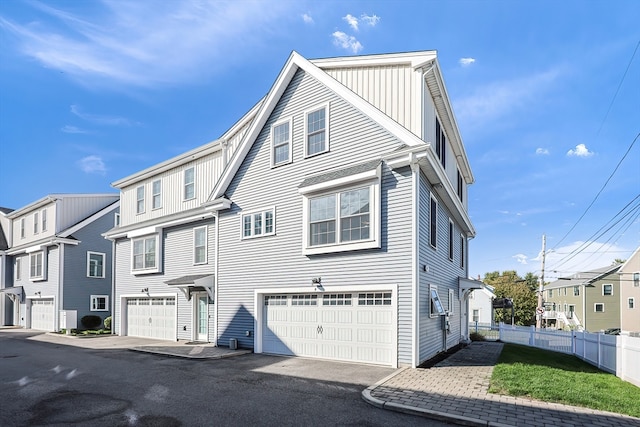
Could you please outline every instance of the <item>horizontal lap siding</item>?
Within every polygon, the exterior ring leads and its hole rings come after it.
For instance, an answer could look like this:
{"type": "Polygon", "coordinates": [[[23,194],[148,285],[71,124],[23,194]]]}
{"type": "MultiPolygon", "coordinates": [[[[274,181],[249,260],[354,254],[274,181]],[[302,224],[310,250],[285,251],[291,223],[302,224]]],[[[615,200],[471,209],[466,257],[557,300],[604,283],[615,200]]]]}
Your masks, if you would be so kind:
{"type": "Polygon", "coordinates": [[[411,258],[411,180],[409,170],[398,173],[389,170],[383,165],[382,196],[382,248],[312,256],[302,255],[302,197],[298,192],[298,186],[307,175],[335,168],[348,167],[359,162],[372,159],[397,148],[401,143],[389,135],[375,123],[303,72],[298,72],[285,92],[248,154],[227,192],[227,196],[234,202],[232,208],[220,214],[219,325],[220,343],[225,344],[231,338],[237,338],[242,347],[252,347],[254,337],[246,337],[246,331],[254,331],[254,289],[302,287],[312,291],[311,277],[321,277],[324,287],[339,286],[399,285],[399,345],[401,362],[410,362],[410,320],[411,258]],[[304,112],[330,100],[330,152],[304,159],[304,112]],[[293,116],[293,163],[275,168],[270,167],[270,127],[272,123],[293,116]],[[241,217],[239,213],[268,208],[276,206],[276,235],[245,240],[241,240],[241,217]]]}

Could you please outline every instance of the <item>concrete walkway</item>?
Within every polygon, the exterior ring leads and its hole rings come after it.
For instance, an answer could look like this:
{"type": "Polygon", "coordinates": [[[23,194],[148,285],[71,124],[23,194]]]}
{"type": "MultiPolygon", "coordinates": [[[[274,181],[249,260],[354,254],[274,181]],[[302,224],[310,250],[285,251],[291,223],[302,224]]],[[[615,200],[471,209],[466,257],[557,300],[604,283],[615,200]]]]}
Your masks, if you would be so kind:
{"type": "Polygon", "coordinates": [[[493,368],[502,350],[503,344],[491,342],[475,342],[428,369],[416,369],[404,368],[365,390],[362,395],[366,401],[380,408],[419,415],[464,425],[485,426],[561,426],[566,427],[577,426],[640,426],[640,419],[619,414],[528,399],[487,393],[493,368]]]}

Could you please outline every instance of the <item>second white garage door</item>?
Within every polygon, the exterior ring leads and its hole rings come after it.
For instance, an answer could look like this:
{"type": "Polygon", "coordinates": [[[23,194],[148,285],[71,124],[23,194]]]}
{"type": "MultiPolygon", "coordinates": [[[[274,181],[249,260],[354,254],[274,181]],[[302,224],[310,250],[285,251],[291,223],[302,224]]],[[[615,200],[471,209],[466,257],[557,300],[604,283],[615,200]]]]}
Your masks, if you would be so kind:
{"type": "Polygon", "coordinates": [[[31,328],[34,329],[48,331],[54,331],[55,315],[54,304],[53,299],[33,299],[31,302],[31,328]]]}
{"type": "Polygon", "coordinates": [[[176,301],[175,297],[160,297],[156,298],[131,298],[126,300],[127,320],[127,335],[139,337],[172,340],[176,340],[176,301]]]}
{"type": "Polygon", "coordinates": [[[387,365],[392,365],[394,361],[394,343],[395,323],[391,292],[364,292],[360,293],[295,294],[265,295],[263,317],[263,351],[267,353],[313,357],[387,365]]]}

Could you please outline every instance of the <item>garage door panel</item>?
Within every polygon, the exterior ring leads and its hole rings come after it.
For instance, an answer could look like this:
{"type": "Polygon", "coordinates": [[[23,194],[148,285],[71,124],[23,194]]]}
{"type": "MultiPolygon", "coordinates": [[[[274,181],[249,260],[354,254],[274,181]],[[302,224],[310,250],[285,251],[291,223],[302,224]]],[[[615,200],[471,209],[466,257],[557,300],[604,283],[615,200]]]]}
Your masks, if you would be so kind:
{"type": "Polygon", "coordinates": [[[40,299],[38,300],[32,300],[31,305],[31,328],[34,329],[48,331],[55,331],[55,313],[53,299],[40,299]]]}
{"type": "Polygon", "coordinates": [[[174,297],[164,297],[162,298],[133,298],[127,300],[127,335],[149,338],[174,340],[176,335],[176,306],[174,297]]]}

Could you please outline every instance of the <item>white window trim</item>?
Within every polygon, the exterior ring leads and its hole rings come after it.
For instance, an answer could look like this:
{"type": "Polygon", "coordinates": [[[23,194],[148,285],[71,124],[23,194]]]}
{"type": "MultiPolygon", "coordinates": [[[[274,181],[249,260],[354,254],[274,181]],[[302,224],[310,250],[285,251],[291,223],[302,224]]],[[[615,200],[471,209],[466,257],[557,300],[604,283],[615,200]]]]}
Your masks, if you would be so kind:
{"type": "Polygon", "coordinates": [[[183,190],[182,198],[183,196],[183,201],[187,201],[192,200],[196,198],[196,171],[195,166],[191,166],[191,167],[186,168],[183,173],[183,185],[182,192],[183,190]],[[186,182],[186,179],[187,171],[192,170],[193,170],[193,181],[189,183],[186,182]],[[187,198],[187,186],[192,184],[193,188],[193,197],[187,198]]]}
{"type": "Polygon", "coordinates": [[[107,295],[91,295],[90,298],[90,311],[95,312],[100,312],[109,311],[109,296],[107,295]],[[105,308],[103,309],[93,308],[97,306],[97,304],[95,304],[99,298],[104,298],[105,300],[105,308]]]}
{"type": "MultiPolygon", "coordinates": [[[[292,163],[292,156],[293,146],[292,142],[293,138],[293,118],[292,117],[285,119],[281,120],[275,123],[271,127],[270,133],[271,143],[271,167],[273,168],[292,163]],[[279,126],[288,122],[289,130],[289,139],[287,143],[288,147],[288,160],[275,163],[275,146],[274,129],[279,126]]],[[[284,143],[279,145],[285,145],[284,143]]]]}
{"type": "Polygon", "coordinates": [[[25,234],[26,222],[25,218],[22,218],[20,224],[21,224],[20,231],[20,235],[21,239],[23,239],[25,238],[25,234]]]}
{"type": "Polygon", "coordinates": [[[276,208],[277,207],[273,206],[268,208],[260,210],[255,210],[244,212],[239,212],[238,215],[240,219],[240,240],[247,240],[269,236],[276,235],[276,208]],[[254,235],[254,215],[258,213],[263,213],[263,218],[262,227],[263,233],[258,235],[254,235]],[[264,214],[271,211],[273,218],[273,224],[272,231],[268,233],[264,232],[265,227],[264,214]],[[244,236],[244,219],[247,215],[251,217],[251,236],[244,236]]]}
{"type": "Polygon", "coordinates": [[[442,305],[442,301],[439,296],[438,289],[437,285],[429,284],[429,301],[428,305],[429,309],[429,317],[434,318],[439,316],[445,314],[444,308],[442,305]],[[441,312],[439,311],[434,313],[432,310],[432,306],[441,307],[441,312]],[[433,294],[435,291],[435,299],[433,294]]]}
{"type": "Polygon", "coordinates": [[[48,210],[44,209],[41,212],[41,231],[43,232],[47,231],[47,211],[48,210]]]}
{"type": "Polygon", "coordinates": [[[105,278],[106,262],[106,254],[104,253],[97,252],[87,251],[87,270],[86,270],[88,279],[89,278],[105,278]],[[91,272],[91,268],[90,263],[91,255],[100,255],[102,258],[102,271],[100,276],[94,276],[90,274],[91,272]]]}
{"type": "Polygon", "coordinates": [[[119,212],[116,212],[114,215],[114,227],[116,227],[120,226],[120,224],[121,216],[119,212]]]}
{"type": "Polygon", "coordinates": [[[34,235],[39,233],[39,220],[40,222],[39,216],[39,212],[35,212],[33,215],[33,231],[34,235]]]}
{"type": "Polygon", "coordinates": [[[40,250],[34,251],[29,253],[29,269],[28,276],[30,281],[42,281],[46,280],[47,262],[47,257],[45,248],[40,250]],[[37,276],[31,276],[31,268],[32,256],[37,256],[37,254],[42,254],[42,270],[41,275],[37,276]]]}
{"type": "Polygon", "coordinates": [[[145,194],[146,190],[144,185],[140,185],[142,186],[137,186],[135,190],[136,210],[136,214],[141,214],[145,213],[145,194]],[[139,190],[142,189],[142,197],[140,197],[139,190]],[[140,202],[142,202],[142,204],[140,207],[140,202]]]}
{"type": "Polygon", "coordinates": [[[614,289],[613,284],[607,283],[606,284],[602,284],[602,296],[614,296],[614,289]],[[605,295],[605,286],[610,286],[611,288],[611,294],[607,295],[606,293],[605,295]]]}
{"type": "Polygon", "coordinates": [[[636,282],[635,278],[635,274],[636,275],[640,276],[640,272],[634,272],[631,274],[632,284],[633,282],[633,287],[636,287],[640,286],[640,278],[636,282]]]}
{"type": "MultiPolygon", "coordinates": [[[[379,173],[379,166],[374,180],[368,180],[357,182],[351,182],[349,187],[330,188],[325,188],[326,191],[310,194],[305,191],[303,194],[303,245],[302,254],[309,255],[341,252],[346,251],[368,249],[381,247],[381,185],[379,173]],[[340,193],[354,189],[366,187],[367,185],[370,189],[370,216],[371,226],[369,239],[346,243],[341,243],[337,241],[340,234],[339,213],[339,203],[336,204],[336,243],[315,246],[311,246],[309,242],[310,236],[309,225],[310,227],[310,214],[309,209],[310,199],[323,196],[336,195],[340,193]]],[[[360,175],[372,175],[369,173],[359,174],[360,175]]],[[[341,182],[346,182],[342,178],[341,182]]]]}
{"type": "Polygon", "coordinates": [[[461,269],[465,269],[466,259],[466,249],[465,251],[466,243],[466,239],[465,235],[461,233],[460,236],[460,264],[459,264],[461,269]]]}
{"type": "Polygon", "coordinates": [[[594,312],[599,313],[604,313],[605,311],[604,303],[594,303],[594,312]],[[602,311],[598,311],[596,310],[596,306],[597,306],[600,305],[602,306],[602,311]]]}
{"type": "Polygon", "coordinates": [[[130,239],[130,243],[131,247],[130,251],[131,273],[133,275],[139,275],[146,274],[157,273],[161,271],[162,259],[161,255],[162,253],[162,246],[161,231],[160,233],[143,235],[144,236],[137,236],[130,239]],[[156,240],[156,251],[155,255],[156,263],[155,267],[149,268],[134,269],[134,242],[138,240],[144,240],[149,238],[153,236],[156,240]]]}
{"type": "Polygon", "coordinates": [[[22,258],[16,258],[14,264],[14,279],[17,281],[21,280],[22,274],[22,258]]]}
{"type": "Polygon", "coordinates": [[[309,109],[304,112],[304,158],[313,157],[330,151],[330,130],[329,126],[330,122],[329,118],[330,110],[330,103],[329,102],[322,104],[318,105],[313,108],[309,109]],[[308,154],[308,115],[319,110],[325,108],[325,150],[312,154],[308,154]]]}
{"type": "Polygon", "coordinates": [[[437,233],[438,227],[438,201],[436,197],[430,192],[429,209],[429,244],[434,250],[437,249],[438,231],[437,233]],[[434,221],[432,209],[432,202],[435,201],[435,226],[431,223],[434,221]]]}
{"type": "Polygon", "coordinates": [[[454,305],[455,299],[455,293],[454,289],[449,289],[448,292],[448,314],[453,314],[455,311],[455,303],[454,305]]]}
{"type": "Polygon", "coordinates": [[[627,302],[627,309],[634,309],[636,308],[635,299],[634,297],[628,297],[627,302]],[[632,307],[630,307],[630,305],[634,306],[632,307]],[[631,304],[629,304],[630,302],[631,304]]]}
{"type": "Polygon", "coordinates": [[[208,226],[206,225],[193,228],[193,265],[203,265],[208,263],[208,226]],[[196,259],[196,233],[200,230],[204,230],[205,239],[204,240],[204,261],[198,262],[196,259]]]}
{"type": "Polygon", "coordinates": [[[152,210],[154,210],[162,208],[162,182],[161,178],[156,180],[152,181],[151,188],[152,192],[151,197],[152,210]],[[157,193],[154,192],[154,185],[155,183],[159,183],[159,192],[157,193]],[[159,201],[158,206],[155,206],[156,195],[159,201]]]}

